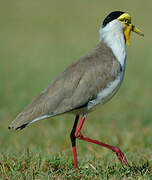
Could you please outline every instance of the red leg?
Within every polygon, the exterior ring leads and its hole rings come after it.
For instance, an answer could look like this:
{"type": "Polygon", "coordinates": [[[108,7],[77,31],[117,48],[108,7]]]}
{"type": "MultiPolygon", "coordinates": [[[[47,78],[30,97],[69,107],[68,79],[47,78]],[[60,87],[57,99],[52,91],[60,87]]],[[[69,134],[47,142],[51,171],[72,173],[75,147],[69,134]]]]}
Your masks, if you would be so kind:
{"type": "Polygon", "coordinates": [[[78,137],[81,130],[86,117],[85,115],[83,116],[82,117],[78,126],[78,127],[75,132],[75,137],[78,137]]]}
{"type": "Polygon", "coordinates": [[[76,115],[74,124],[70,135],[71,140],[72,144],[73,155],[74,161],[74,166],[76,173],[77,171],[77,159],[76,144],[76,138],[75,133],[77,125],[79,119],[79,115],[76,115]]]}
{"type": "Polygon", "coordinates": [[[77,129],[75,133],[75,136],[81,140],[82,140],[96,144],[102,146],[111,150],[116,153],[117,157],[119,158],[120,162],[124,163],[124,165],[128,166],[128,163],[123,153],[120,149],[120,148],[112,146],[109,145],[102,142],[100,142],[96,140],[95,140],[85,137],[81,134],[81,130],[86,117],[84,115],[81,119],[77,129]]]}

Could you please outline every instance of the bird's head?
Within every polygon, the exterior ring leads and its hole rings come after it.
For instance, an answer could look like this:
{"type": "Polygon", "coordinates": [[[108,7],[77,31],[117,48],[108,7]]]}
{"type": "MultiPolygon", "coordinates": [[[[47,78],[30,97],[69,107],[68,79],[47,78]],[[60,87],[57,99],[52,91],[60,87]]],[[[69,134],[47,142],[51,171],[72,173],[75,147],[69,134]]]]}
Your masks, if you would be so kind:
{"type": "Polygon", "coordinates": [[[129,45],[131,31],[132,31],[142,36],[144,36],[142,32],[134,25],[131,22],[131,16],[127,13],[120,11],[113,11],[115,12],[111,12],[104,20],[102,26],[102,28],[109,28],[106,26],[110,26],[112,32],[112,28],[117,28],[115,27],[121,26],[120,28],[122,27],[124,35],[125,40],[128,45],[129,45]]]}

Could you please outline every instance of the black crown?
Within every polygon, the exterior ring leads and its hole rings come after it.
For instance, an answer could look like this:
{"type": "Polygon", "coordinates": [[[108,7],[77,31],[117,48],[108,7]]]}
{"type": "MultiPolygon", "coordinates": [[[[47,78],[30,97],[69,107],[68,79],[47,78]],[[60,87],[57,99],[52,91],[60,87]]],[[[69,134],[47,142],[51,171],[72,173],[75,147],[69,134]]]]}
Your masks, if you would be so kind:
{"type": "Polygon", "coordinates": [[[105,18],[103,22],[102,27],[105,27],[107,24],[115,19],[116,19],[123,14],[125,13],[121,11],[115,11],[113,12],[112,12],[105,18]]]}

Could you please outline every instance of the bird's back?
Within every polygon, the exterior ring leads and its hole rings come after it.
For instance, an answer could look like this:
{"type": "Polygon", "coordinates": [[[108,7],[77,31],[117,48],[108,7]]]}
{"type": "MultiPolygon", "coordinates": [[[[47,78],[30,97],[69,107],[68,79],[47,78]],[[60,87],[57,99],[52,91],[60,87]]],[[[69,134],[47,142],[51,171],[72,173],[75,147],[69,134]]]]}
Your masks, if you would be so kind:
{"type": "Polygon", "coordinates": [[[88,102],[96,98],[98,93],[102,91],[106,87],[108,83],[114,80],[121,71],[121,66],[115,57],[111,49],[104,44],[100,42],[94,50],[86,56],[82,58],[78,61],[73,63],[59,74],[54,81],[50,84],[48,88],[46,89],[27,106],[16,118],[10,125],[9,128],[18,129],[24,128],[24,127],[32,122],[49,117],[72,111],[76,109],[81,109],[81,107],[87,106],[88,102]]]}

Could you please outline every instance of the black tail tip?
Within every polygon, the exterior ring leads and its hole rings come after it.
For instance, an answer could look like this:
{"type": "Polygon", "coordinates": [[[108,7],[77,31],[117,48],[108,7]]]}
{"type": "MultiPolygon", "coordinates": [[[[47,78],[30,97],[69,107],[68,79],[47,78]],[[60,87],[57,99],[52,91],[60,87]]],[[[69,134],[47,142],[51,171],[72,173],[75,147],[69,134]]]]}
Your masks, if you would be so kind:
{"type": "Polygon", "coordinates": [[[24,129],[28,124],[27,122],[26,124],[24,124],[20,126],[15,128],[16,127],[8,126],[9,131],[11,129],[20,130],[24,129]]]}
{"type": "Polygon", "coordinates": [[[8,127],[9,131],[10,129],[14,129],[14,127],[10,125],[8,127]]]}
{"type": "Polygon", "coordinates": [[[21,130],[25,128],[28,124],[27,122],[26,124],[24,124],[16,128],[16,130],[21,130]]]}

